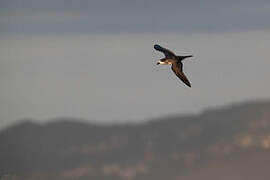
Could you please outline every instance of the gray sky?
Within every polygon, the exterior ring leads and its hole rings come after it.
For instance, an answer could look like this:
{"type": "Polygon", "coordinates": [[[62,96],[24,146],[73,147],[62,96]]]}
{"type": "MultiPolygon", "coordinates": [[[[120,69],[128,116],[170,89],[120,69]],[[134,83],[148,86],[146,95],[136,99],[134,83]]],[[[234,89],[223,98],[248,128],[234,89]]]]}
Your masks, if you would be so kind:
{"type": "Polygon", "coordinates": [[[112,0],[46,0],[0,0],[0,32],[12,32],[16,33],[20,32],[35,33],[61,33],[65,32],[80,33],[102,33],[145,32],[198,32],[205,31],[207,32],[220,31],[224,32],[229,31],[245,31],[253,29],[268,29],[270,26],[270,0],[206,0],[202,1],[198,0],[112,0]]]}
{"type": "Polygon", "coordinates": [[[18,0],[6,1],[1,0],[0,6],[0,128],[15,122],[23,118],[32,118],[40,121],[44,121],[58,117],[74,117],[98,122],[141,121],[149,118],[176,113],[198,112],[209,107],[214,107],[240,101],[269,98],[270,86],[269,82],[270,73],[269,69],[270,25],[270,3],[266,1],[217,1],[209,0],[202,3],[195,1],[144,1],[140,0],[134,1],[52,1],[26,0],[22,2],[18,0]],[[186,60],[184,64],[184,70],[192,85],[191,89],[185,86],[173,74],[168,66],[156,66],[156,61],[164,55],[153,50],[154,43],[158,43],[173,50],[178,54],[193,54],[194,58],[186,60]]]}

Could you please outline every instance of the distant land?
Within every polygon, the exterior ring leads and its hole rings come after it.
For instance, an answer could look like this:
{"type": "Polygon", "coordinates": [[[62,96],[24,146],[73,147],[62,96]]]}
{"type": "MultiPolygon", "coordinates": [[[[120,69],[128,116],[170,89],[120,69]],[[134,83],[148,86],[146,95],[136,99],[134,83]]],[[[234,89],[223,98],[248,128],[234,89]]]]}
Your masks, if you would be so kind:
{"type": "Polygon", "coordinates": [[[174,115],[166,117],[162,117],[140,124],[99,125],[83,122],[76,119],[59,119],[50,123],[40,124],[29,121],[25,121],[0,131],[0,180],[7,180],[90,180],[210,180],[270,180],[270,101],[247,102],[205,111],[197,115],[174,115]]]}

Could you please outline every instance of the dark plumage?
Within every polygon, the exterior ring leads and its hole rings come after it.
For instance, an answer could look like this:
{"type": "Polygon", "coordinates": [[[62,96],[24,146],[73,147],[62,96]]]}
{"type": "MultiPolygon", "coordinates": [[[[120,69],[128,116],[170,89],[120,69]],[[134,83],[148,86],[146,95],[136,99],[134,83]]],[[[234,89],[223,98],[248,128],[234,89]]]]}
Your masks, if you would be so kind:
{"type": "Polygon", "coordinates": [[[191,87],[191,85],[189,81],[183,72],[183,65],[181,61],[185,59],[186,58],[192,57],[192,55],[184,56],[177,56],[171,51],[162,47],[161,46],[156,44],[155,46],[154,44],[154,49],[163,53],[164,53],[165,57],[165,58],[160,59],[157,63],[157,65],[160,64],[172,65],[171,67],[173,71],[179,79],[180,78],[187,86],[191,87]]]}

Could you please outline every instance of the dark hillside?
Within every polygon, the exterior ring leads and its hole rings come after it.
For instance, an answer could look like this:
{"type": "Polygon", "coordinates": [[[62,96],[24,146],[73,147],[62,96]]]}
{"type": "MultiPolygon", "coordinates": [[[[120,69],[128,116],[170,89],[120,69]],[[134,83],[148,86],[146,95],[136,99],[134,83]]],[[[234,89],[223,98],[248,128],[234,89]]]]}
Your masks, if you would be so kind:
{"type": "Polygon", "coordinates": [[[38,124],[28,121],[13,126],[0,132],[0,171],[4,179],[100,179],[126,179],[143,180],[182,179],[191,180],[199,179],[204,180],[228,179],[233,180],[270,179],[270,102],[254,102],[229,106],[204,112],[198,115],[161,117],[143,124],[131,125],[116,125],[106,126],[84,123],[74,119],[61,119],[45,124],[38,124]]]}

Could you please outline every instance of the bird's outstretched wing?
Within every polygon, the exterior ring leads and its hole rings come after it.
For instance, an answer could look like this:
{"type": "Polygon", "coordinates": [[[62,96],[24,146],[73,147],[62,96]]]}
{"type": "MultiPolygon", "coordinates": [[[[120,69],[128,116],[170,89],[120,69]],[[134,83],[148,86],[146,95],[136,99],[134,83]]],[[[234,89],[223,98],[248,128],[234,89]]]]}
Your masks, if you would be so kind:
{"type": "Polygon", "coordinates": [[[154,47],[154,49],[158,51],[163,52],[166,58],[169,58],[176,57],[176,56],[173,52],[169,50],[164,48],[157,44],[155,44],[154,47]]]}
{"type": "Polygon", "coordinates": [[[187,86],[191,87],[191,85],[189,81],[183,72],[182,69],[183,64],[180,62],[176,63],[173,63],[172,65],[172,69],[174,73],[175,73],[177,77],[181,79],[187,86]]]}

